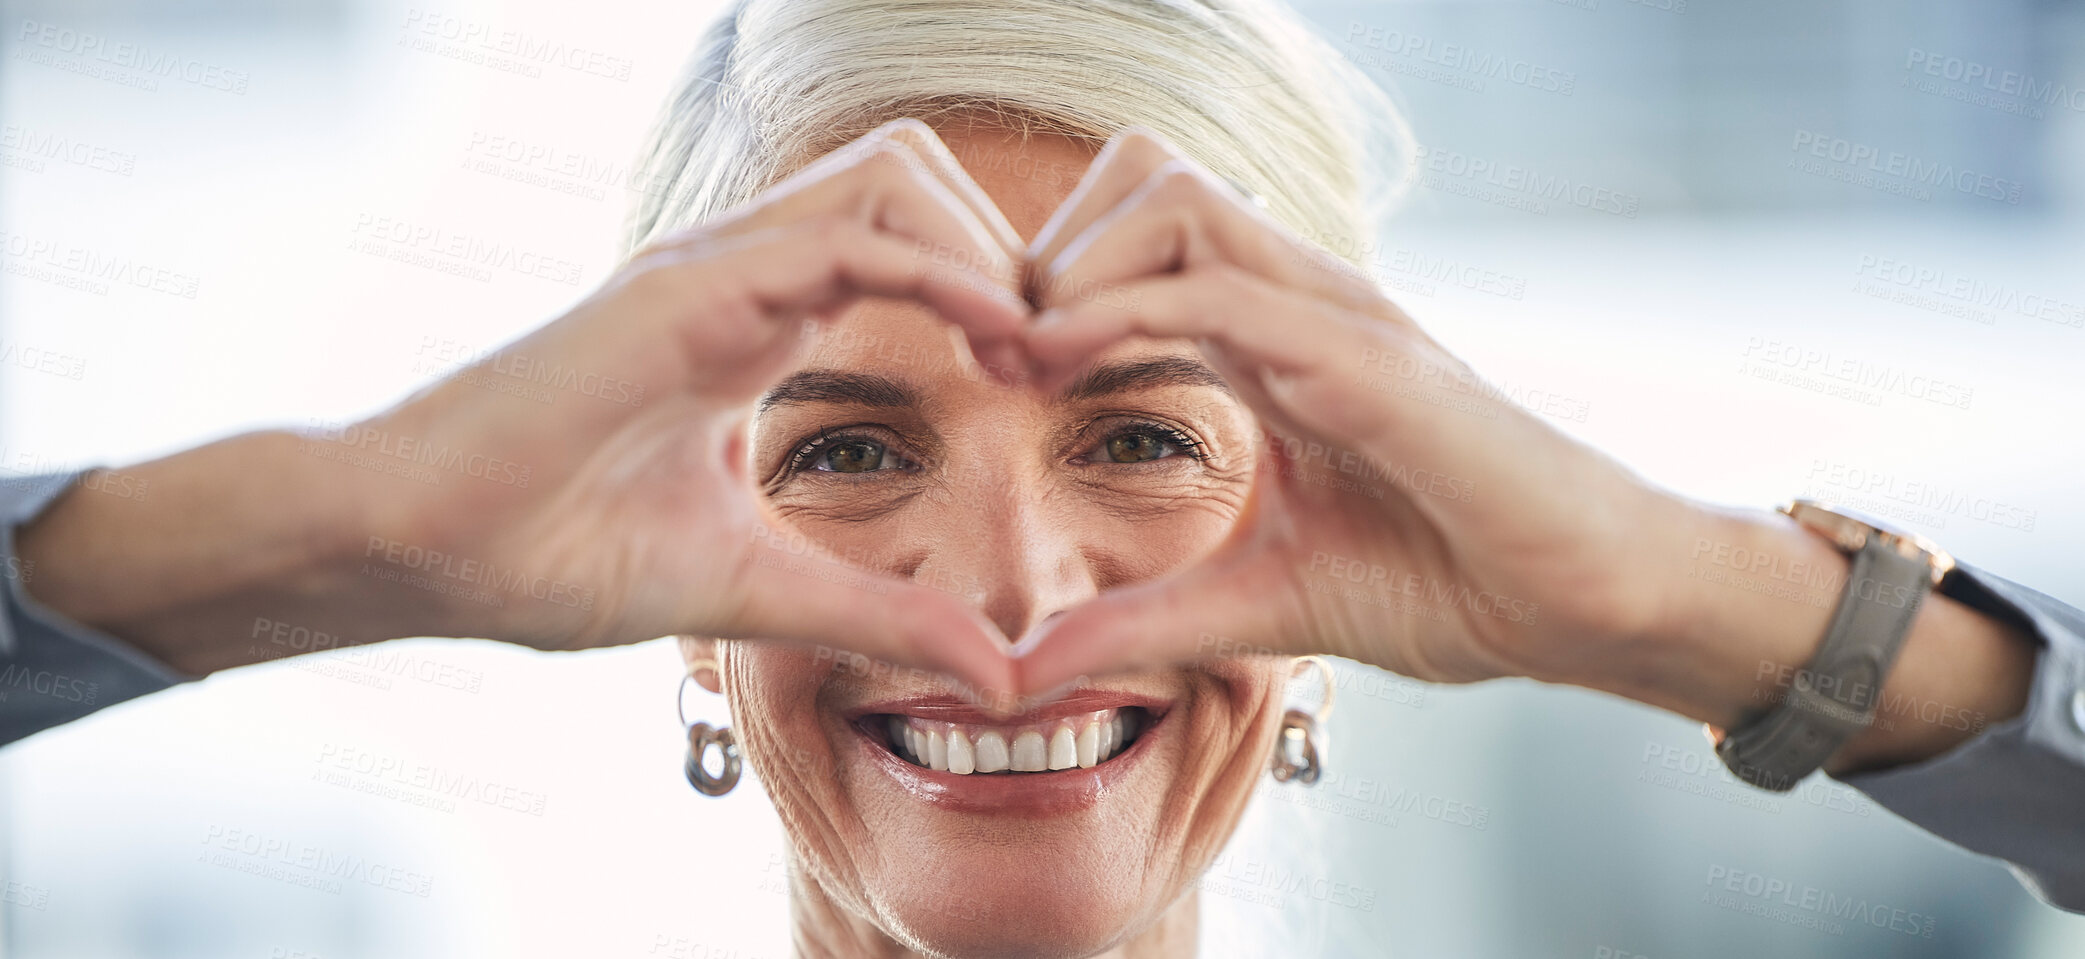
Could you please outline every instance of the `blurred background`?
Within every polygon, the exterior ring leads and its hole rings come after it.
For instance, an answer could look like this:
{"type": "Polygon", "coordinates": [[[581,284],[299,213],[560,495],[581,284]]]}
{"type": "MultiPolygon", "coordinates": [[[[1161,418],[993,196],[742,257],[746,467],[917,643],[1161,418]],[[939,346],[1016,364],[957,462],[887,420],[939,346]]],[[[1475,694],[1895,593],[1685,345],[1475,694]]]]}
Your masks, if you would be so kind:
{"type": "MultiPolygon", "coordinates": [[[[1532,408],[1662,483],[1702,499],[1753,506],[1805,494],[1844,501],[1926,533],[1982,567],[2083,605],[2085,443],[2085,4],[2052,0],[1436,0],[1303,5],[1331,41],[1404,104],[1425,149],[1374,256],[1377,278],[1429,329],[1532,408]]],[[[247,428],[349,421],[556,315],[611,273],[638,140],[715,4],[552,0],[0,0],[0,468],[15,474],[136,461],[247,428]],[[484,268],[397,241],[424,230],[565,265],[544,275],[484,268]],[[591,53],[589,71],[516,51],[554,44],[591,53]],[[506,49],[465,39],[469,28],[526,39],[506,49]]],[[[30,959],[425,956],[776,957],[788,955],[782,837],[758,784],[706,801],[682,781],[671,644],[554,657],[484,644],[417,640],[254,667],[123,705],[0,751],[0,956],[30,959]]],[[[1747,791],[1722,773],[1696,727],[1656,711],[1581,691],[1510,682],[1450,690],[1346,668],[1330,778],[1312,789],[1269,783],[1203,886],[1205,954],[1297,956],[1504,957],[2074,957],[2085,953],[2085,920],[2038,904],[2000,866],[1932,839],[1846,787],[1819,777],[1787,797],[1747,791]],[[1718,891],[1729,876],[1755,877],[1916,918],[1887,929],[1718,891]]]]}

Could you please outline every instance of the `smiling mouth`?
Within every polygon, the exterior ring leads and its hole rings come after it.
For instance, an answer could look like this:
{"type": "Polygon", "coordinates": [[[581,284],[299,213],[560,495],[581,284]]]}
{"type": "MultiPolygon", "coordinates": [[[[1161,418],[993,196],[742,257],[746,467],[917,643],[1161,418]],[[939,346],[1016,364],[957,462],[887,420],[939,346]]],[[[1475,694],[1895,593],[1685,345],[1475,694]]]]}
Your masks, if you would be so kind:
{"type": "Polygon", "coordinates": [[[959,775],[986,774],[1030,774],[1101,766],[1122,755],[1152,724],[1151,712],[1140,706],[1121,706],[1044,721],[1004,725],[943,721],[898,714],[872,714],[864,725],[881,735],[876,737],[885,748],[912,766],[959,775]]]}

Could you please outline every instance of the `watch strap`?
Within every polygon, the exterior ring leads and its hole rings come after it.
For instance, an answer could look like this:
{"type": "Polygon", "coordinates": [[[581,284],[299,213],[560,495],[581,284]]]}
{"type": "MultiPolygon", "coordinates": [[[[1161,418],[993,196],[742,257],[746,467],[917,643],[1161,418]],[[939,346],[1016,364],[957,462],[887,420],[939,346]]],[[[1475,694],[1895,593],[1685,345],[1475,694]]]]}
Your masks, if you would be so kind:
{"type": "Polygon", "coordinates": [[[1853,554],[1847,581],[1822,643],[1810,664],[1797,672],[1784,700],[1724,736],[1715,749],[1728,768],[1743,782],[1775,792],[1788,792],[1803,778],[1823,765],[1842,745],[1873,723],[1883,682],[1932,583],[1932,564],[1922,555],[1906,555],[1886,545],[1879,536],[1872,536],[1853,554]]]}

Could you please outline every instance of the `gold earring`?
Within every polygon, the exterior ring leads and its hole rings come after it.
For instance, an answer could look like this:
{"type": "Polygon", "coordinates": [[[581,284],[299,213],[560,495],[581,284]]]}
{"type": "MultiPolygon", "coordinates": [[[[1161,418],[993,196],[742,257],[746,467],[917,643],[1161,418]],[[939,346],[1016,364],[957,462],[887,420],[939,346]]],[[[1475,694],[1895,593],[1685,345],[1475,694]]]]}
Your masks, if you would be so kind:
{"type": "Polygon", "coordinates": [[[677,714],[687,733],[688,746],[684,762],[684,772],[691,786],[705,796],[718,797],[730,792],[738,783],[742,770],[741,758],[734,734],[728,726],[714,727],[705,722],[689,723],[686,718],[684,704],[686,687],[700,669],[707,668],[714,672],[718,671],[718,664],[713,658],[693,662],[681,681],[677,697],[677,714]],[[705,763],[707,753],[711,746],[716,747],[721,757],[720,772],[711,774],[705,763]]]}
{"type": "MultiPolygon", "coordinates": [[[[1325,692],[1322,705],[1315,714],[1291,707],[1285,711],[1271,763],[1272,777],[1279,782],[1294,780],[1306,785],[1313,784],[1319,780],[1324,768],[1324,758],[1329,750],[1327,737],[1320,724],[1328,720],[1333,708],[1336,685],[1335,676],[1326,660],[1315,655],[1297,658],[1295,665],[1309,664],[1317,668],[1325,683],[1325,692]]],[[[1296,675],[1292,667],[1291,680],[1296,675]]]]}

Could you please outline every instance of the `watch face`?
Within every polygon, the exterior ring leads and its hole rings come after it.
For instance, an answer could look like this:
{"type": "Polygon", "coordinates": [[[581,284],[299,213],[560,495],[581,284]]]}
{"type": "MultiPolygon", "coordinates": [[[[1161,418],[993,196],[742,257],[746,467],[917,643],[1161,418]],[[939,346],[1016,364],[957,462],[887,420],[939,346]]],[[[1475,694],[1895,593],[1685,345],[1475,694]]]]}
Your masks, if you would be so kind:
{"type": "Polygon", "coordinates": [[[1863,548],[1870,537],[1878,539],[1895,552],[1908,557],[1926,559],[1932,570],[1931,580],[1936,586],[1954,567],[1954,560],[1943,548],[1923,535],[1894,528],[1881,519],[1860,511],[1812,500],[1797,500],[1782,509],[1799,523],[1824,535],[1849,553],[1863,548]]]}

